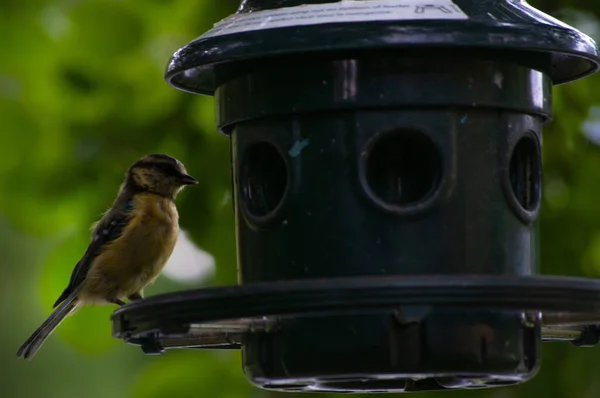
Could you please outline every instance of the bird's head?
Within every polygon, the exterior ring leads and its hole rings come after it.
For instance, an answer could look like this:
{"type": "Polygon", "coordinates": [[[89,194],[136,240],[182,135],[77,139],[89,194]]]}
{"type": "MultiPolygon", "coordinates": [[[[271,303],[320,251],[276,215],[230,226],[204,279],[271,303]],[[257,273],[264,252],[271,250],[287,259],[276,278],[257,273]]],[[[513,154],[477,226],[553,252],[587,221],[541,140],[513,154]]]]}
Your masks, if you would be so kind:
{"type": "Polygon", "coordinates": [[[133,191],[142,192],[148,192],[175,199],[177,195],[185,186],[197,184],[199,182],[187,173],[185,166],[178,160],[170,156],[162,154],[150,154],[136,161],[127,171],[126,176],[125,186],[133,191]]]}

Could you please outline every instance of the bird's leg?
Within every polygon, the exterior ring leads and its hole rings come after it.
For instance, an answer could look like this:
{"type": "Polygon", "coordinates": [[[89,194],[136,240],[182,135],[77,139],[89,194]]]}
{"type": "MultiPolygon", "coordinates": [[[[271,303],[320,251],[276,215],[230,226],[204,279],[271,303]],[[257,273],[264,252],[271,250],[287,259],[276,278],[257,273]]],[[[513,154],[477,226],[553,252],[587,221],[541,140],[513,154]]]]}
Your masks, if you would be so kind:
{"type": "Polygon", "coordinates": [[[143,296],[141,292],[137,292],[127,296],[127,297],[129,301],[134,301],[143,299],[143,296]]]}
{"type": "Polygon", "coordinates": [[[124,301],[117,299],[114,299],[110,300],[110,302],[117,305],[122,306],[126,304],[124,301]]]}

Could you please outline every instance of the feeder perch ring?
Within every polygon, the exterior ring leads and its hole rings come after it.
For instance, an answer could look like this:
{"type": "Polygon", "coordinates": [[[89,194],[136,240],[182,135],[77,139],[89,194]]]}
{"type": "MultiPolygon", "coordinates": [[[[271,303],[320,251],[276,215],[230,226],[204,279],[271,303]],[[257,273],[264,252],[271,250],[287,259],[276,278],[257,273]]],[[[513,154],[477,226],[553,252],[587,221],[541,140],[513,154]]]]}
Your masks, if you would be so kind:
{"type": "Polygon", "coordinates": [[[458,276],[416,276],[315,279],[268,283],[255,283],[238,286],[209,288],[159,295],[128,304],[115,311],[112,317],[114,336],[132,344],[141,345],[146,353],[161,352],[166,348],[240,348],[245,335],[253,333],[277,333],[278,319],[282,317],[315,316],[336,313],[357,313],[376,310],[402,311],[406,307],[424,307],[499,310],[524,313],[524,322],[542,327],[542,336],[546,341],[569,340],[576,343],[584,339],[587,343],[591,331],[599,331],[595,325],[600,324],[600,281],[578,278],[543,276],[496,276],[462,275],[458,276]]]}

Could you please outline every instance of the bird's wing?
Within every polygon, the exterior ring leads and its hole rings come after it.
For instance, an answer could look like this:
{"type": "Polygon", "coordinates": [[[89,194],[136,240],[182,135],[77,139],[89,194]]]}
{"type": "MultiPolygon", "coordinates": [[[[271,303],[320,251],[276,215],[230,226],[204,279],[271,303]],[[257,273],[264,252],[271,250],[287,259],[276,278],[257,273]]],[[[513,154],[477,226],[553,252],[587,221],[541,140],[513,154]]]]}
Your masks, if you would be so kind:
{"type": "Polygon", "coordinates": [[[83,256],[74,268],[68,285],[56,301],[53,307],[57,306],[71,294],[83,281],[86,277],[93,260],[102,252],[106,245],[119,237],[122,233],[130,219],[130,214],[134,207],[131,198],[121,207],[111,209],[98,223],[95,227],[93,233],[92,240],[83,256]]]}

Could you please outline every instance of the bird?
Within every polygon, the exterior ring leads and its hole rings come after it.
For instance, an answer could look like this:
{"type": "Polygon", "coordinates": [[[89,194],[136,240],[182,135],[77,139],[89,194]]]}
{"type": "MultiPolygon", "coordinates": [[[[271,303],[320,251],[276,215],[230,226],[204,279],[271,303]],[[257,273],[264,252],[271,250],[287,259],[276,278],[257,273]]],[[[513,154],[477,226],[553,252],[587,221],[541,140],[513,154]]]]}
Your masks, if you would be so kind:
{"type": "Polygon", "coordinates": [[[130,166],[125,174],[125,178],[111,207],[91,229],[91,240],[85,252],[73,270],[68,284],[53,306],[54,310],[17,351],[17,357],[31,360],[50,335],[68,315],[73,314],[85,305],[125,305],[124,298],[130,302],[143,299],[143,289],[158,277],[172,253],[179,233],[179,216],[175,202],[177,196],[185,186],[198,184],[197,180],[189,175],[185,167],[179,160],[164,154],[150,154],[139,159],[130,166]]]}

